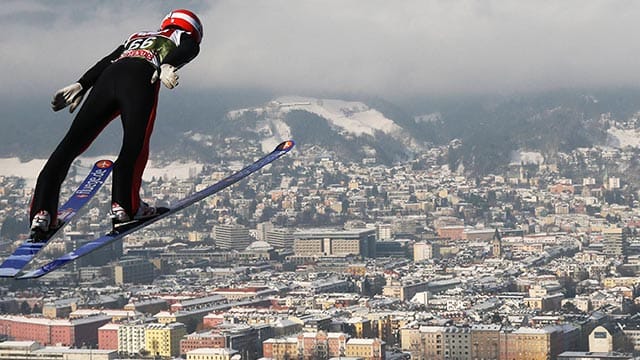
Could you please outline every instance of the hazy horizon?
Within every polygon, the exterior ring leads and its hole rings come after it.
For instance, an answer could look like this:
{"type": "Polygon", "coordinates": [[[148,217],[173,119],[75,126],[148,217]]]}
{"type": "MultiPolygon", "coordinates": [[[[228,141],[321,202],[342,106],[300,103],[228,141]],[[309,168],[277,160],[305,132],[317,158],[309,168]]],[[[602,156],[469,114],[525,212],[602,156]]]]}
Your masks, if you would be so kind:
{"type": "Polygon", "coordinates": [[[579,1],[454,1],[422,0],[395,2],[376,0],[322,1],[190,1],[158,2],[149,0],[135,1],[26,1],[6,1],[0,11],[6,34],[0,43],[5,55],[0,62],[6,73],[0,92],[2,97],[29,96],[49,97],[55,90],[76,80],[95,62],[111,51],[134,31],[155,29],[164,15],[172,8],[184,7],[196,10],[204,24],[204,37],[200,56],[180,71],[182,87],[196,89],[254,89],[281,94],[360,94],[391,99],[462,94],[504,94],[578,87],[635,86],[640,79],[635,63],[640,53],[640,47],[634,45],[633,29],[638,27],[634,15],[640,8],[639,2],[579,1]]]}

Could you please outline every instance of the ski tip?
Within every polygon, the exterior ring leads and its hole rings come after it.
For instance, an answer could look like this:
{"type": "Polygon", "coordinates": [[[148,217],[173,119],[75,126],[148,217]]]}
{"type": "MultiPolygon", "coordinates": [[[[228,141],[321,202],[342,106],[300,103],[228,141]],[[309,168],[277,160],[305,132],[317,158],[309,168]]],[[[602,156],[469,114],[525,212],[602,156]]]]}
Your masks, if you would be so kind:
{"type": "Polygon", "coordinates": [[[294,147],[295,143],[293,140],[288,140],[281,143],[277,146],[275,150],[278,151],[288,151],[294,147]]]}
{"type": "Polygon", "coordinates": [[[95,166],[101,169],[107,169],[112,167],[114,163],[111,160],[107,159],[100,159],[102,160],[98,160],[95,164],[95,166]]]}

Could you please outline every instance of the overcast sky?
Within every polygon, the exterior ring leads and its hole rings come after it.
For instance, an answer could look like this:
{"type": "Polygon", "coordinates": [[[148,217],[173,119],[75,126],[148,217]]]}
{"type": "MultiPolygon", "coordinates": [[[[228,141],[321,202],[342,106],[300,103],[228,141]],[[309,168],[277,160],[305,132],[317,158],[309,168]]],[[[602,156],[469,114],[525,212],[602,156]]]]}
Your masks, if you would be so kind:
{"type": "Polygon", "coordinates": [[[1,96],[52,93],[57,89],[77,80],[89,66],[108,53],[135,31],[156,29],[164,15],[173,7],[187,7],[197,12],[204,23],[204,36],[200,56],[181,71],[181,86],[195,88],[259,88],[286,94],[348,92],[386,97],[468,93],[505,93],[573,87],[636,85],[640,83],[639,1],[583,0],[480,0],[474,1],[438,0],[339,0],[305,1],[299,0],[145,1],[61,0],[57,1],[3,0],[0,12],[3,35],[0,39],[1,96]]]}

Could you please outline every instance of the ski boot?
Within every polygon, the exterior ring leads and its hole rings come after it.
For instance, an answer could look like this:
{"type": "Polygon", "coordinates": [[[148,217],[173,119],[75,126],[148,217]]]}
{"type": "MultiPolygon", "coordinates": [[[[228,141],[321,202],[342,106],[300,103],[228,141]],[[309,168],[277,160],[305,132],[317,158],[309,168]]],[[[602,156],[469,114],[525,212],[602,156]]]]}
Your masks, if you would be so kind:
{"type": "Polygon", "coordinates": [[[137,212],[132,218],[128,215],[124,208],[117,203],[118,202],[113,202],[110,214],[112,221],[112,225],[114,230],[118,229],[121,226],[146,220],[154,217],[168,211],[168,208],[162,207],[157,207],[151,206],[145,202],[141,202],[137,212]]]}
{"type": "Polygon", "coordinates": [[[55,229],[51,225],[51,216],[48,211],[44,210],[40,210],[34,217],[31,224],[30,231],[30,237],[31,242],[46,242],[48,239],[52,229],[55,229]]]}

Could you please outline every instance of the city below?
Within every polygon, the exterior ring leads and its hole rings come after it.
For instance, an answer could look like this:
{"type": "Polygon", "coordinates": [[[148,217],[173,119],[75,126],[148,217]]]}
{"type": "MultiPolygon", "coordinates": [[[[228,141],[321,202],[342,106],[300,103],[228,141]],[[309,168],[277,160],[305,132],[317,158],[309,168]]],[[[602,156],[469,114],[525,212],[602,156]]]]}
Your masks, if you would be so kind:
{"type": "MultiPolygon", "coordinates": [[[[36,280],[0,280],[0,359],[84,359],[185,358],[189,360],[320,359],[447,359],[451,360],[634,359],[640,356],[640,211],[637,186],[618,174],[609,173],[600,161],[634,161],[634,149],[581,149],[553,163],[513,163],[496,174],[466,176],[460,169],[449,169],[447,157],[456,142],[424,151],[411,160],[391,166],[381,165],[373,155],[358,162],[345,162],[320,147],[302,145],[256,174],[184,210],[36,280]]],[[[217,151],[224,160],[191,172],[188,178],[155,177],[143,184],[143,200],[164,207],[217,181],[263,155],[260,145],[229,138],[217,151]]],[[[109,231],[110,181],[75,220],[41,252],[29,268],[34,268],[109,231]]],[[[32,188],[20,177],[0,176],[2,259],[26,239],[26,220],[32,188]]],[[[67,199],[82,177],[81,170],[67,179],[60,199],[67,199]]]]}

